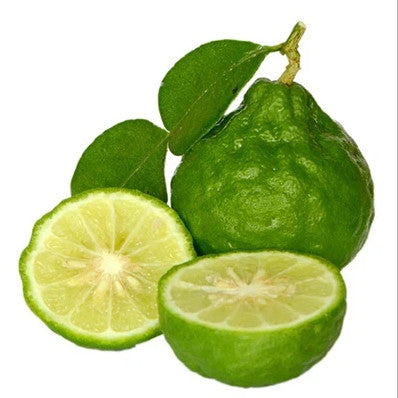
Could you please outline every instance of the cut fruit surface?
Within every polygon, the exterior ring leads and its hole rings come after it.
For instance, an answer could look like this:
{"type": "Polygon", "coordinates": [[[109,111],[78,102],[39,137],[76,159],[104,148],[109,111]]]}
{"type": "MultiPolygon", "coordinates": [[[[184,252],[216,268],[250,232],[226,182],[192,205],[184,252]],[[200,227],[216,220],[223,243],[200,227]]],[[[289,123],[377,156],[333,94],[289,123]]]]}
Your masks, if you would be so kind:
{"type": "Polygon", "coordinates": [[[311,257],[306,257],[284,252],[263,252],[256,255],[243,253],[204,258],[191,267],[182,267],[170,279],[164,294],[170,308],[194,321],[228,329],[244,329],[248,330],[267,329],[295,324],[317,315],[332,304],[339,288],[335,275],[320,261],[311,257]]]}
{"type": "Polygon", "coordinates": [[[106,189],[86,192],[66,200],[36,223],[30,243],[21,257],[20,270],[27,302],[31,308],[50,328],[80,345],[108,349],[120,349],[129,347],[158,334],[157,287],[158,280],[172,266],[193,258],[194,252],[190,236],[175,212],[160,201],[137,191],[118,189],[106,189]]]}
{"type": "Polygon", "coordinates": [[[288,252],[264,251],[260,252],[241,252],[200,257],[170,270],[161,279],[159,285],[159,308],[161,329],[176,355],[191,369],[205,376],[214,378],[229,384],[243,386],[259,386],[273,384],[298,376],[317,362],[328,352],[340,333],[345,312],[345,285],[337,268],[323,259],[288,252]]]}

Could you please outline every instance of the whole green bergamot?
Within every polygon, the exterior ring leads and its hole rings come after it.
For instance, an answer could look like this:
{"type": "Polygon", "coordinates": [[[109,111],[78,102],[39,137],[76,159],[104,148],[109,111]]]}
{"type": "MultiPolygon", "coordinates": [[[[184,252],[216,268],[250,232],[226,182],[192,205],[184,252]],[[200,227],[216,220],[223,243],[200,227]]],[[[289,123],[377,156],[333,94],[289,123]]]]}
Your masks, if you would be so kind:
{"type": "Polygon", "coordinates": [[[353,258],[365,242],[374,215],[373,204],[373,184],[367,163],[353,140],[347,134],[342,127],[321,110],[311,95],[297,82],[290,85],[259,78],[248,91],[241,106],[234,112],[226,117],[204,138],[197,143],[184,155],[172,181],[172,206],[180,215],[193,235],[197,251],[201,254],[225,252],[236,250],[272,249],[291,250],[318,255],[330,261],[341,268],[353,258]]]}

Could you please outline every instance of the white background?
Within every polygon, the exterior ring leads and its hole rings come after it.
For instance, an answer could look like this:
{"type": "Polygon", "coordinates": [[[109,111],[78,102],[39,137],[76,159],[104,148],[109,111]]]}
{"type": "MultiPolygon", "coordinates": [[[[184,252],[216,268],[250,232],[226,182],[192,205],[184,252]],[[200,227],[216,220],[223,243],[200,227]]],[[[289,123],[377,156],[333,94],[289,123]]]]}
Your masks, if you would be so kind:
{"type": "MultiPolygon", "coordinates": [[[[1,309],[0,396],[5,397],[156,397],[305,397],[395,397],[396,359],[396,87],[396,1],[341,1],[337,0],[319,1],[157,1],[10,1],[0,2],[0,66],[1,258],[1,309]],[[162,336],[123,352],[104,352],[81,348],[51,332],[24,304],[17,267],[19,254],[28,241],[33,222],[69,195],[69,182],[80,154],[95,137],[114,124],[130,118],[146,118],[161,126],[157,108],[157,92],[161,79],[175,61],[198,45],[216,39],[231,38],[271,44],[283,41],[297,20],[304,20],[308,29],[301,42],[302,68],[296,79],[310,91],[324,110],[341,123],[356,141],[370,165],[375,183],[376,215],[367,244],[353,262],[342,271],[348,287],[348,310],[341,336],[326,358],[301,377],[276,386],[247,390],[228,386],[190,372],[175,357],[162,336]]],[[[256,75],[277,78],[287,62],[275,53],[267,58],[256,75]]],[[[177,161],[176,157],[167,161],[167,174],[170,178],[177,161]]]]}

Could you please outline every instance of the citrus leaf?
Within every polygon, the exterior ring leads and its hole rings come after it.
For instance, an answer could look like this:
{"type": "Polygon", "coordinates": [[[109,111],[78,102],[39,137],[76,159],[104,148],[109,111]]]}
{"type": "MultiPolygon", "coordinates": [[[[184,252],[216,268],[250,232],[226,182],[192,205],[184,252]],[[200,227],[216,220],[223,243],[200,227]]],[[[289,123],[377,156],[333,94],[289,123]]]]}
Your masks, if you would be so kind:
{"type": "Polygon", "coordinates": [[[167,147],[167,132],[148,121],[139,119],[140,120],[127,120],[112,127],[99,136],[87,147],[78,163],[71,182],[71,191],[73,195],[89,189],[111,187],[120,187],[137,189],[167,202],[167,194],[164,173],[164,164],[167,147]]]}
{"type": "Polygon", "coordinates": [[[265,47],[251,42],[231,40],[220,40],[205,44],[197,48],[179,60],[166,75],[160,87],[158,100],[160,113],[165,127],[170,131],[169,144],[170,150],[177,155],[183,154],[198,140],[206,134],[223,115],[232,101],[247,82],[253,75],[267,54],[278,49],[271,47],[265,47]]]}

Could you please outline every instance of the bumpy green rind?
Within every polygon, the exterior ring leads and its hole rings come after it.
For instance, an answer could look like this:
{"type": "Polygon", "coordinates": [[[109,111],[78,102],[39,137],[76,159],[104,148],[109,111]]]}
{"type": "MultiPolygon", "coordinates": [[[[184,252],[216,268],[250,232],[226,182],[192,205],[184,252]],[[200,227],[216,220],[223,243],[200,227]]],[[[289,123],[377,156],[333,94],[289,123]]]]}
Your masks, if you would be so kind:
{"type": "Polygon", "coordinates": [[[158,302],[161,330],[177,357],[191,370],[205,377],[212,378],[227,384],[243,387],[257,387],[275,384],[297,377],[308,370],[323,358],[331,348],[340,334],[346,309],[346,291],[344,281],[335,266],[319,258],[337,278],[339,289],[336,300],[326,311],[308,320],[291,327],[282,327],[268,331],[235,331],[208,326],[188,320],[170,308],[165,299],[164,291],[171,277],[182,267],[193,266],[203,258],[218,257],[220,255],[207,255],[172,268],[159,281],[158,302]]]}
{"type": "Polygon", "coordinates": [[[120,188],[136,189],[167,202],[167,193],[164,172],[164,166],[167,149],[167,141],[168,135],[166,131],[143,119],[135,119],[122,122],[110,128],[96,138],[85,150],[78,163],[71,182],[71,191],[73,195],[92,189],[113,187],[120,188]]]}
{"type": "Polygon", "coordinates": [[[193,146],[183,159],[172,180],[172,206],[179,214],[194,237],[195,246],[199,254],[246,250],[269,249],[290,250],[318,255],[329,260],[340,268],[350,262],[365,242],[374,216],[373,199],[373,184],[368,166],[357,146],[340,125],[323,112],[312,97],[301,85],[294,83],[290,86],[259,78],[248,91],[240,108],[229,115],[205,137],[193,146]]]}
{"type": "Polygon", "coordinates": [[[48,312],[38,305],[31,292],[32,286],[32,281],[27,274],[26,269],[30,254],[35,251],[40,233],[43,227],[53,217],[66,206],[84,199],[93,194],[100,193],[126,193],[144,198],[150,202],[155,206],[161,208],[172,216],[179,227],[180,231],[186,242],[188,250],[193,256],[196,256],[193,246],[192,238],[189,232],[176,213],[162,201],[154,197],[145,194],[137,190],[124,189],[120,188],[106,188],[100,189],[89,190],[64,200],[57,205],[53,210],[46,214],[35,223],[29,244],[22,253],[19,262],[19,271],[23,286],[23,292],[26,303],[35,315],[39,317],[51,330],[78,345],[89,348],[95,348],[103,350],[120,350],[130,348],[137,344],[148,340],[161,334],[158,323],[153,327],[138,335],[108,339],[100,336],[98,338],[94,333],[84,332],[78,333],[70,329],[66,326],[54,320],[48,312]]]}

